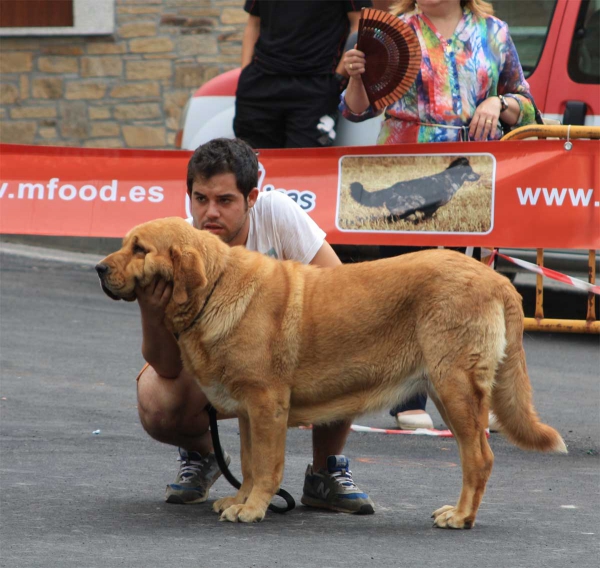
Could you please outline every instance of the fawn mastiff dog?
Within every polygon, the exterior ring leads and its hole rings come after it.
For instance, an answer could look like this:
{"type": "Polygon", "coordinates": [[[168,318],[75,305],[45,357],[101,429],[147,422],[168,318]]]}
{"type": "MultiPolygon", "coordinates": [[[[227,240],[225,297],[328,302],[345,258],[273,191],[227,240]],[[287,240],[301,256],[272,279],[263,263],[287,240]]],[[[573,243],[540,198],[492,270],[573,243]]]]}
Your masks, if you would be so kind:
{"type": "Polygon", "coordinates": [[[477,261],[453,251],[428,250],[393,258],[331,268],[321,268],[272,259],[241,247],[229,247],[213,234],[195,229],[181,218],[167,218],[138,225],[126,235],[121,249],[102,260],[96,268],[107,296],[134,302],[136,283],[146,284],[158,274],[173,283],[173,294],[166,310],[166,323],[178,338],[185,368],[193,373],[211,403],[221,412],[239,416],[243,483],[236,495],[217,500],[213,507],[222,520],[248,522],[261,521],[282,480],[287,426],[325,423],[388,407],[419,390],[427,390],[459,445],[464,483],[457,504],[443,506],[433,513],[435,526],[446,528],[472,528],[492,468],[493,456],[485,435],[490,407],[496,414],[507,437],[519,447],[532,450],[567,452],[562,438],[554,429],[541,423],[533,407],[522,342],[523,318],[520,296],[507,279],[477,261]]]}

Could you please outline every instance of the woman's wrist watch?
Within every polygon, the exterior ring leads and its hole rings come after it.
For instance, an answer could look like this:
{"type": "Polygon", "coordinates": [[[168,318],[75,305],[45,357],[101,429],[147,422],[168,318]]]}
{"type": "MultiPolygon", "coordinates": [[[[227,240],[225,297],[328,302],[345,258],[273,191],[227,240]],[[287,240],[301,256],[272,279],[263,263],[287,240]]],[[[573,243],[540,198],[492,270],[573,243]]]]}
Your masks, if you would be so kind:
{"type": "Polygon", "coordinates": [[[505,98],[503,95],[497,95],[500,101],[501,105],[501,109],[500,114],[501,114],[507,110],[509,108],[505,98]]]}

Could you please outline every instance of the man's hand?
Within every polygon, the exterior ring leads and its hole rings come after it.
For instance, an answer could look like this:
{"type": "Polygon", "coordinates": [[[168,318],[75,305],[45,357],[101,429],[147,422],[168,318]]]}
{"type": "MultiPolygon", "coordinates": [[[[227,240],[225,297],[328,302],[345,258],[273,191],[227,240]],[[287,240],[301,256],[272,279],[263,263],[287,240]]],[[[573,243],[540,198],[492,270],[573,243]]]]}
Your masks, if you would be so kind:
{"type": "Polygon", "coordinates": [[[136,286],[135,290],[140,308],[142,323],[142,353],[145,360],[154,368],[156,372],[164,378],[177,378],[182,370],[181,356],[178,344],[174,336],[168,329],[164,321],[167,307],[172,295],[172,284],[157,276],[146,287],[136,286]]]}
{"type": "Polygon", "coordinates": [[[136,285],[135,291],[143,318],[147,323],[156,325],[163,323],[166,308],[171,298],[173,289],[172,284],[157,276],[146,286],[136,285]]]}

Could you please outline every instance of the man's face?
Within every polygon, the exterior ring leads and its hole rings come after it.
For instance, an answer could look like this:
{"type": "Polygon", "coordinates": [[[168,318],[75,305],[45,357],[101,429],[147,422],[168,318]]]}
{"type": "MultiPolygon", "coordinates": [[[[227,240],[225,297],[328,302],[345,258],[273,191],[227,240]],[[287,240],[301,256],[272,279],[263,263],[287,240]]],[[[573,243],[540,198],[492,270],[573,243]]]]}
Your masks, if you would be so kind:
{"type": "Polygon", "coordinates": [[[258,189],[253,189],[246,200],[243,195],[237,187],[235,175],[231,173],[225,173],[216,175],[208,179],[196,178],[193,183],[191,197],[191,210],[194,226],[199,229],[206,230],[216,235],[231,246],[244,245],[247,239],[249,224],[248,215],[258,196],[258,189]]]}

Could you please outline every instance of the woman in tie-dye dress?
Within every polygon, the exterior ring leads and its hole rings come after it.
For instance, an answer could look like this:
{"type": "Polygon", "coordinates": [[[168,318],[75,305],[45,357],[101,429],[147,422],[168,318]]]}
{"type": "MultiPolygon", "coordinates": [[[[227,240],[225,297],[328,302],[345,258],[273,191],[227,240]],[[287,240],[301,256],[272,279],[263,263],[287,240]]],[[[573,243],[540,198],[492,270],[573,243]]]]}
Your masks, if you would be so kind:
{"type": "MultiPolygon", "coordinates": [[[[418,38],[423,53],[420,71],[414,84],[402,98],[385,108],[385,117],[377,142],[383,144],[438,142],[468,140],[496,140],[502,137],[502,123],[509,126],[519,126],[535,122],[535,107],[506,23],[494,17],[491,4],[482,0],[400,0],[390,10],[412,27],[418,38]]],[[[340,109],[347,119],[358,122],[378,115],[370,105],[361,77],[365,70],[365,58],[363,52],[353,49],[345,53],[344,66],[350,78],[348,86],[342,95],[340,109]]],[[[433,428],[432,419],[425,410],[427,399],[426,394],[420,394],[395,407],[390,412],[401,429],[433,428]]],[[[383,247],[382,256],[402,254],[411,250],[404,247],[383,247]]]]}
{"type": "MultiPolygon", "coordinates": [[[[506,23],[494,17],[491,4],[480,0],[403,0],[392,6],[392,11],[413,28],[418,38],[422,52],[421,69],[414,84],[402,98],[385,108],[385,117],[377,144],[415,143],[466,140],[496,140],[502,137],[501,122],[510,126],[518,126],[535,122],[535,107],[506,23]]],[[[351,79],[339,105],[343,116],[352,121],[359,122],[378,115],[370,105],[361,78],[365,70],[365,58],[363,52],[353,49],[345,53],[344,64],[351,79]]]]}

